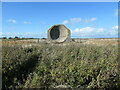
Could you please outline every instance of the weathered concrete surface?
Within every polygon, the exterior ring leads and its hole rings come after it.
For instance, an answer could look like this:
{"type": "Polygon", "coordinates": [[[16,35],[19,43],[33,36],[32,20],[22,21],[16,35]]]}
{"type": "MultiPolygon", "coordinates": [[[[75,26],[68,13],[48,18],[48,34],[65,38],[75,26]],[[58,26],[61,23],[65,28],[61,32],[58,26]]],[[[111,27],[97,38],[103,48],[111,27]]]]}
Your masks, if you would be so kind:
{"type": "Polygon", "coordinates": [[[69,29],[64,25],[55,25],[51,27],[48,31],[48,41],[51,42],[55,42],[62,43],[60,42],[70,41],[70,34],[71,34],[69,29]]]}

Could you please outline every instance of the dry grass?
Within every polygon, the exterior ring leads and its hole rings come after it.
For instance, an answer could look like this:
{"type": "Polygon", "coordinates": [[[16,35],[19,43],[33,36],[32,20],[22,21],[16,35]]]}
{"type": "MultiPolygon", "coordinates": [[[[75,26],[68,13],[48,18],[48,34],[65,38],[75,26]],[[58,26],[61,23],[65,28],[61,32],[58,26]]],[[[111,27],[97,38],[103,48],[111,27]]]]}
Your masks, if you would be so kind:
{"type": "MultiPolygon", "coordinates": [[[[74,42],[70,42],[58,44],[60,45],[64,45],[62,46],[67,45],[68,45],[72,43],[75,44],[79,44],[77,45],[81,44],[85,44],[83,45],[87,44],[86,45],[92,44],[90,45],[99,45],[97,46],[106,45],[118,45],[118,40],[120,40],[120,39],[116,39],[118,38],[114,39],[74,39],[74,42]]],[[[10,45],[14,45],[12,44],[17,45],[27,45],[32,44],[30,45],[34,44],[38,44],[39,46],[39,42],[41,45],[43,42],[43,45],[46,41],[47,44],[47,39],[45,42],[45,40],[41,40],[41,38],[38,42],[38,39],[30,39],[28,40],[6,40],[2,41],[2,44],[10,45]]],[[[55,43],[50,43],[53,44],[55,43]]]]}

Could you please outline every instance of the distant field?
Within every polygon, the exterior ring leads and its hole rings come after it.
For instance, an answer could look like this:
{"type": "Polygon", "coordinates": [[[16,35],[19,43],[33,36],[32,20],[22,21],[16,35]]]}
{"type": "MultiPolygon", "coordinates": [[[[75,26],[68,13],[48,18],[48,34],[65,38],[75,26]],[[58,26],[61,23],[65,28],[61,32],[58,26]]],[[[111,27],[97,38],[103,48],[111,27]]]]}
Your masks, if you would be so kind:
{"type": "Polygon", "coordinates": [[[118,39],[73,39],[69,42],[61,43],[62,44],[49,43],[44,39],[30,39],[28,40],[3,40],[2,43],[2,69],[3,79],[2,81],[3,89],[8,89],[29,88],[40,88],[44,89],[53,88],[73,88],[84,89],[88,88],[93,89],[103,89],[120,88],[120,73],[118,69],[119,67],[118,62],[119,58],[118,49],[118,39]]]}
{"type": "MultiPolygon", "coordinates": [[[[69,43],[73,42],[71,43],[77,43],[86,44],[90,44],[103,45],[110,45],[108,44],[113,45],[114,45],[118,44],[118,40],[120,40],[120,39],[116,38],[111,39],[107,38],[109,39],[83,39],[73,38],[71,42],[69,43]]],[[[6,39],[4,40],[3,38],[2,43],[5,44],[19,44],[17,45],[24,44],[28,44],[41,43],[47,43],[47,40],[43,39],[26,39],[24,40],[25,39],[21,40],[23,39],[19,40],[15,39],[17,40],[11,39],[6,39]]],[[[65,42],[64,44],[66,44],[65,42]]]]}

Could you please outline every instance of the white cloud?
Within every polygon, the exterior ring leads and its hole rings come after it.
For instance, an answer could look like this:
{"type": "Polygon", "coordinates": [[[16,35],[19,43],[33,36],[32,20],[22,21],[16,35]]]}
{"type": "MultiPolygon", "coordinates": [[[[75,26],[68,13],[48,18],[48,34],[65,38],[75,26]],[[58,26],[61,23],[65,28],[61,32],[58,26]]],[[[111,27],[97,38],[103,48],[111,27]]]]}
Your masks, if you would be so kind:
{"type": "Polygon", "coordinates": [[[80,28],[82,29],[76,28],[74,31],[78,33],[79,32],[85,32],[83,33],[88,32],[86,33],[93,32],[103,32],[104,30],[104,28],[94,28],[90,27],[86,27],[84,28],[80,28]]]}
{"type": "Polygon", "coordinates": [[[77,23],[81,21],[81,18],[71,18],[70,21],[77,23]]]}
{"type": "Polygon", "coordinates": [[[111,34],[109,35],[118,35],[118,25],[114,26],[113,26],[109,33],[111,34]]]}
{"type": "Polygon", "coordinates": [[[81,18],[72,18],[68,20],[65,20],[64,19],[63,24],[72,24],[79,23],[81,20],[81,18]]]}
{"type": "Polygon", "coordinates": [[[103,28],[96,28],[90,27],[87,27],[83,28],[76,28],[76,29],[72,31],[72,36],[85,37],[90,37],[98,35],[102,35],[103,34],[105,29],[103,28]]]}
{"type": "Polygon", "coordinates": [[[25,24],[30,24],[32,22],[26,21],[22,22],[25,24]]]}
{"type": "Polygon", "coordinates": [[[93,17],[93,18],[82,20],[86,23],[92,22],[97,20],[97,18],[93,17]]]}
{"type": "Polygon", "coordinates": [[[69,24],[69,21],[68,20],[64,20],[63,23],[64,24],[69,24]]]}
{"type": "Polygon", "coordinates": [[[15,23],[18,22],[14,19],[9,19],[8,22],[13,23],[15,23]]]}
{"type": "Polygon", "coordinates": [[[73,24],[78,23],[82,21],[86,23],[89,23],[97,20],[97,18],[95,17],[88,19],[75,18],[72,18],[68,20],[65,20],[61,23],[66,24],[73,24]]]}
{"type": "Polygon", "coordinates": [[[118,25],[114,26],[111,28],[114,30],[118,30],[118,25]]]}
{"type": "Polygon", "coordinates": [[[75,32],[90,32],[94,30],[95,29],[90,27],[86,27],[84,28],[80,28],[82,29],[77,28],[76,27],[75,32]]]}
{"type": "Polygon", "coordinates": [[[111,29],[99,28],[88,27],[80,28],[76,28],[76,29],[72,31],[72,36],[75,37],[118,37],[118,25],[111,27],[111,29]]]}
{"type": "Polygon", "coordinates": [[[97,33],[98,32],[101,33],[99,32],[104,32],[104,28],[101,28],[97,29],[97,33]]]}

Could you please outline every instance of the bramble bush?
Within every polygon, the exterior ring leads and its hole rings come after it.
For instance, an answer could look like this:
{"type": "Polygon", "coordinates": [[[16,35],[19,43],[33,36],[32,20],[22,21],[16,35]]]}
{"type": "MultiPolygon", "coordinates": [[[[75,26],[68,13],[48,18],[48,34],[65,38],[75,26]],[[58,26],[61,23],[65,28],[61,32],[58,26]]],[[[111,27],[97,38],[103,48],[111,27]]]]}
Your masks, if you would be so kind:
{"type": "Polygon", "coordinates": [[[10,89],[19,87],[17,88],[21,88],[17,85],[23,83],[25,78],[27,78],[27,74],[29,74],[35,66],[37,62],[39,57],[38,53],[36,53],[36,50],[38,49],[34,48],[23,48],[19,46],[6,46],[4,45],[2,49],[3,49],[2,52],[3,57],[2,64],[2,74],[3,78],[2,83],[2,88],[5,89],[10,88],[10,89]]]}
{"type": "Polygon", "coordinates": [[[3,84],[4,88],[46,88],[44,89],[51,88],[55,88],[60,85],[63,85],[70,88],[85,88],[98,89],[102,88],[107,89],[116,88],[120,88],[120,74],[118,68],[118,60],[117,62],[118,56],[118,45],[114,46],[110,45],[106,46],[89,45],[77,44],[72,44],[72,43],[69,45],[65,45],[65,46],[57,44],[53,45],[47,44],[36,46],[31,47],[27,48],[23,48],[19,46],[9,47],[11,46],[3,46],[3,84]],[[8,81],[11,80],[11,82],[8,81]],[[11,77],[12,74],[12,79],[11,77]]]}

